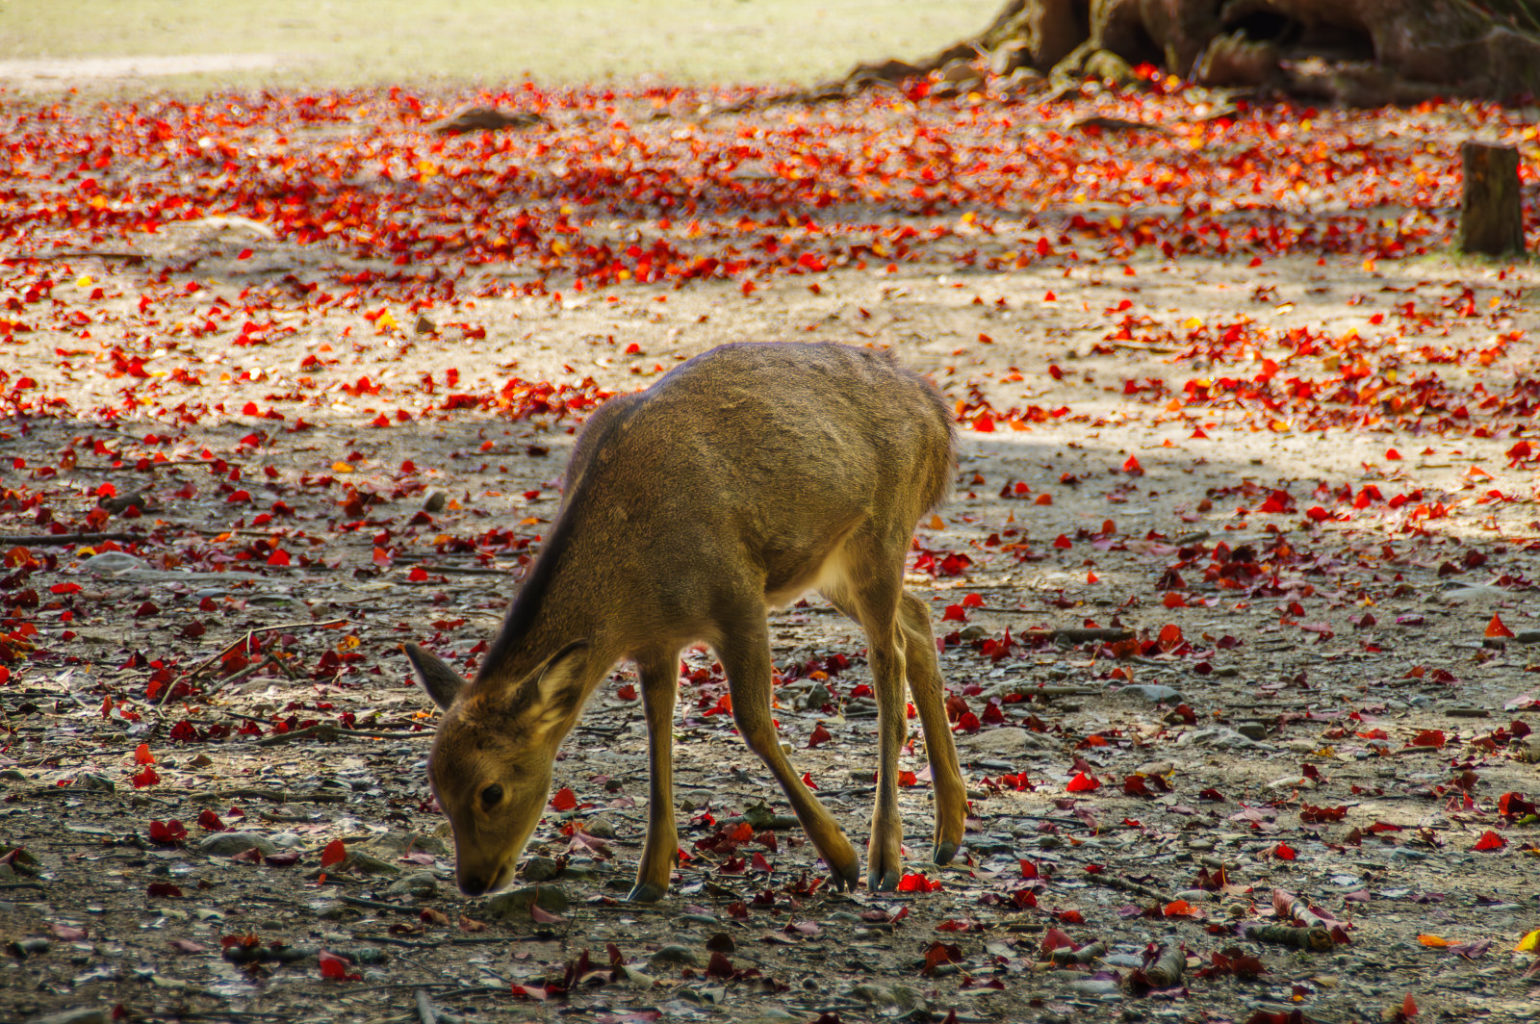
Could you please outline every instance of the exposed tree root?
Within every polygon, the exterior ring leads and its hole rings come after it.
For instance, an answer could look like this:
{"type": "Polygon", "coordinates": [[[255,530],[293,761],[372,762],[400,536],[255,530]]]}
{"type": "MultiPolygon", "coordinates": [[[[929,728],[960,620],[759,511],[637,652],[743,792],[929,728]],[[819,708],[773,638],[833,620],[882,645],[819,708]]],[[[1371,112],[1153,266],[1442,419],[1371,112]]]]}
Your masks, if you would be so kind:
{"type": "Polygon", "coordinates": [[[876,86],[911,89],[922,79],[928,95],[951,95],[994,87],[1008,91],[1054,79],[1070,81],[1089,76],[1125,83],[1134,80],[1133,66],[1148,65],[1207,86],[1281,94],[1354,106],[1415,103],[1437,96],[1507,100],[1540,94],[1540,14],[1530,0],[1227,0],[1009,0],[985,30],[914,61],[892,59],[858,65],[841,79],[744,102],[721,112],[842,99],[876,86]]]}

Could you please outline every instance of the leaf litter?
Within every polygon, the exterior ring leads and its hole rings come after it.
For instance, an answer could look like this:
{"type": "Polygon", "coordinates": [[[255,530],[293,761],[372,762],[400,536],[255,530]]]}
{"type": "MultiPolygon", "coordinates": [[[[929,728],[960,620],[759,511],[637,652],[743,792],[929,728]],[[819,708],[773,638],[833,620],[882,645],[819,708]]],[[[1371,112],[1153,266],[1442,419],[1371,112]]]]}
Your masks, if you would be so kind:
{"type": "MultiPolygon", "coordinates": [[[[804,1019],[1067,1020],[1090,1011],[1212,1021],[1523,1018],[1535,1004],[1537,693],[1535,280],[1528,265],[1451,259],[1460,137],[1480,130],[1535,154],[1534,130],[1516,110],[1452,102],[1368,113],[1236,103],[1147,74],[1142,89],[935,99],[888,93],[824,107],[690,118],[729,90],[270,93],[178,100],[18,102],[3,112],[11,161],[0,206],[0,703],[5,713],[0,914],[15,972],[0,994],[7,1019],[76,1009],[144,1020],[275,1019],[330,1009],[338,1019],[526,1019],[574,1010],[618,1022],[757,1014],[804,1019]],[[423,763],[434,722],[396,647],[412,639],[472,671],[554,512],[572,429],[599,403],[718,343],[794,337],[889,346],[954,400],[963,450],[953,501],[919,530],[908,583],[931,602],[972,806],[965,857],[945,869],[924,863],[929,780],[917,730],[901,764],[910,867],[896,894],[834,895],[760,767],[733,734],[725,677],[707,650],[682,665],[676,756],[682,855],[673,891],[656,909],[624,904],[645,824],[645,734],[628,672],[596,698],[556,767],[557,789],[516,888],[486,900],[461,899],[423,763]],[[431,124],[470,102],[541,115],[519,131],[439,137],[431,124]],[[1163,134],[1101,133],[1095,116],[1160,124],[1163,134]]],[[[876,718],[857,630],[815,599],[774,616],[778,719],[809,784],[856,835],[872,797],[876,718]]]]}

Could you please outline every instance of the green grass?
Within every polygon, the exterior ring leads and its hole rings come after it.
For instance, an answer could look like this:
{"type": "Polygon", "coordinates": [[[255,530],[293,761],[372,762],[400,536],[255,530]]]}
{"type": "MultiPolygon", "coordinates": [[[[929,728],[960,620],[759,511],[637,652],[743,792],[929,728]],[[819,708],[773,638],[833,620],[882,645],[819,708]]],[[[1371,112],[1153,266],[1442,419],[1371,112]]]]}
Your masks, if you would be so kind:
{"type": "Polygon", "coordinates": [[[858,61],[922,55],[986,26],[1003,0],[955,0],[949,3],[919,3],[911,0],[464,0],[271,0],[0,0],[0,60],[272,54],[281,62],[277,69],[138,79],[129,88],[175,87],[180,91],[233,86],[273,85],[315,87],[391,83],[418,85],[447,82],[495,85],[529,77],[541,84],[630,83],[646,78],[683,83],[805,83],[841,75],[858,61]]]}

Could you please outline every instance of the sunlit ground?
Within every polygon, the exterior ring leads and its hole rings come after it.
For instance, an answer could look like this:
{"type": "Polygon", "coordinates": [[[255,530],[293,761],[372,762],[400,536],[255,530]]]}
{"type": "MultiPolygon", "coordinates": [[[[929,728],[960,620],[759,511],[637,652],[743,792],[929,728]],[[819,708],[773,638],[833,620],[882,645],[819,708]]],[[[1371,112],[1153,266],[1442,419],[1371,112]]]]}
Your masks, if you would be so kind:
{"type": "Polygon", "coordinates": [[[68,84],[136,90],[171,88],[181,91],[273,84],[298,87],[450,81],[494,84],[527,77],[543,84],[633,82],[648,75],[675,82],[804,83],[841,74],[859,61],[919,56],[983,28],[999,6],[998,0],[961,0],[944,4],[901,3],[894,0],[677,0],[594,0],[576,5],[532,0],[275,0],[265,3],[188,3],[176,0],[17,0],[0,8],[0,80],[35,88],[68,84]],[[193,65],[141,60],[126,70],[119,58],[197,58],[193,65]]]}

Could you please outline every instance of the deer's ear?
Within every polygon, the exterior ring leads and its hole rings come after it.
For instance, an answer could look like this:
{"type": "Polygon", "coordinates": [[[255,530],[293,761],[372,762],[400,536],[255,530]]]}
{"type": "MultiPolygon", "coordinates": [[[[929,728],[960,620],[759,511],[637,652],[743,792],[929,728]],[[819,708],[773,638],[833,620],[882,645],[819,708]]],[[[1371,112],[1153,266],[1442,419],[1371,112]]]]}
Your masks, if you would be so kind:
{"type": "Polygon", "coordinates": [[[517,690],[515,703],[536,712],[530,723],[537,730],[549,730],[576,718],[581,709],[584,695],[583,686],[590,647],[585,639],[568,643],[527,677],[517,690]]]}
{"type": "Polygon", "coordinates": [[[419,680],[434,703],[442,710],[448,710],[466,684],[463,678],[439,658],[414,644],[406,643],[402,646],[419,680]]]}

